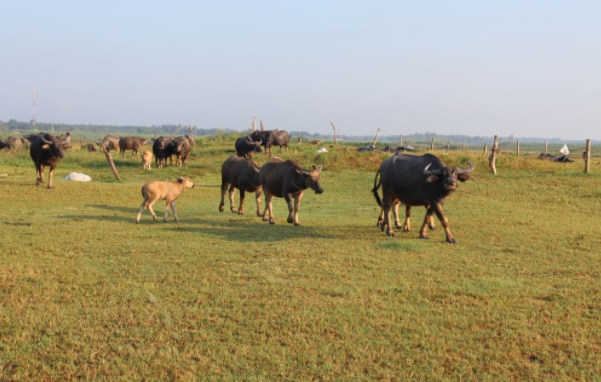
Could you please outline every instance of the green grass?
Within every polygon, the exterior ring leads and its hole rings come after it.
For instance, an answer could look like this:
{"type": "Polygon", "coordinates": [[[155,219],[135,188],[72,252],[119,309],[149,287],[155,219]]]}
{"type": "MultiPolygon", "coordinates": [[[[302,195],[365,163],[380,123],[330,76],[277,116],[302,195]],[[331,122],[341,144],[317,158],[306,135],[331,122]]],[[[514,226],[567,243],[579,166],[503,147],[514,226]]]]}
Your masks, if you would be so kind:
{"type": "MultiPolygon", "coordinates": [[[[443,156],[447,164],[462,164],[466,158],[477,165],[473,181],[462,184],[444,207],[458,244],[447,244],[440,228],[430,234],[430,241],[417,238],[424,209],[414,208],[413,231],[388,238],[375,226],[379,210],[370,191],[382,154],[354,152],[344,146],[334,147],[321,159],[307,144],[284,156],[297,159],[305,167],[322,160],[322,196],[307,191],[301,204],[299,228],[285,223],[287,210],[283,199],[274,200],[275,227],[254,216],[254,197],[247,195],[245,215],[218,212],[221,163],[228,157],[229,142],[196,148],[187,168],[168,168],[143,172],[139,161],[115,158],[122,180],[115,181],[103,155],[72,150],[57,168],[53,190],[35,186],[35,170],[27,154],[0,153],[0,194],[1,257],[0,262],[0,380],[456,380],[599,380],[601,376],[601,290],[600,286],[601,167],[594,163],[590,174],[582,174],[583,163],[561,164],[503,155],[497,163],[498,176],[492,176],[479,152],[443,156]],[[134,224],[144,181],[172,179],[179,175],[189,175],[198,186],[183,193],[177,201],[180,222],[154,222],[146,210],[139,225],[134,224]],[[72,170],[93,176],[90,184],[62,180],[72,170]]],[[[160,217],[165,204],[158,201],[154,209],[160,217]]]]}

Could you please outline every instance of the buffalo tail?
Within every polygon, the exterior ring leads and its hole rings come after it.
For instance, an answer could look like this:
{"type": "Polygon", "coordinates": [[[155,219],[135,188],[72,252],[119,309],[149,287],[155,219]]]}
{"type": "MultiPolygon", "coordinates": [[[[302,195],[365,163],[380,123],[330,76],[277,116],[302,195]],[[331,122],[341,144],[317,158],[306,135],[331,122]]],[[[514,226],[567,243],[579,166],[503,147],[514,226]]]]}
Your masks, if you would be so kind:
{"type": "Polygon", "coordinates": [[[381,184],[380,179],[380,172],[378,169],[378,173],[377,171],[374,181],[374,188],[372,189],[372,193],[373,193],[376,200],[376,201],[380,207],[382,206],[382,202],[381,199],[378,194],[378,190],[381,184]]]}

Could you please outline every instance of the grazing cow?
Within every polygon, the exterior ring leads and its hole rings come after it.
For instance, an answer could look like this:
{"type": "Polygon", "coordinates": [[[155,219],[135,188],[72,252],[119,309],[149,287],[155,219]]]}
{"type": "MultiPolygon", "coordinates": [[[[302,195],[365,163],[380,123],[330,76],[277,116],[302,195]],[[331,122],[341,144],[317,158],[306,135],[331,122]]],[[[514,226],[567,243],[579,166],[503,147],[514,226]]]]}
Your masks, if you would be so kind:
{"type": "Polygon", "coordinates": [[[185,162],[189,155],[191,150],[191,145],[190,140],[186,137],[176,137],[171,142],[171,151],[176,157],[176,165],[179,166],[185,165],[185,162]]]}
{"type": "Polygon", "coordinates": [[[21,139],[23,146],[25,149],[29,149],[30,147],[31,142],[27,139],[23,137],[21,139]]]}
{"type": "Polygon", "coordinates": [[[30,151],[30,155],[35,164],[37,176],[36,185],[38,185],[44,182],[44,172],[45,166],[50,166],[49,179],[47,186],[49,189],[53,187],[53,173],[58,163],[64,156],[64,151],[61,139],[46,133],[41,133],[35,136],[31,142],[30,151]]]}
{"type": "Polygon", "coordinates": [[[245,197],[245,192],[255,192],[256,198],[257,215],[261,217],[260,199],[262,192],[262,187],[259,178],[260,166],[253,160],[249,158],[244,158],[236,156],[232,156],[223,163],[222,168],[221,200],[219,207],[220,212],[224,212],[224,199],[225,193],[229,185],[229,191],[230,211],[233,213],[243,214],[243,208],[245,197]],[[234,194],[237,187],[240,191],[240,204],[237,212],[234,203],[234,194]]]}
{"type": "Polygon", "coordinates": [[[145,151],[142,156],[143,171],[144,170],[151,170],[151,162],[153,157],[153,153],[150,151],[145,151]]]}
{"type": "Polygon", "coordinates": [[[16,136],[12,136],[6,140],[6,142],[9,146],[11,151],[14,153],[18,154],[21,152],[23,145],[21,138],[22,137],[16,136]]]}
{"type": "Polygon", "coordinates": [[[172,165],[173,144],[172,146],[171,141],[173,141],[169,138],[161,136],[161,137],[155,139],[153,145],[153,152],[155,159],[155,163],[158,169],[166,165],[166,159],[169,158],[172,165]]]}
{"type": "Polygon", "coordinates": [[[104,147],[108,151],[114,150],[117,151],[119,147],[119,139],[117,136],[111,135],[106,135],[100,145],[104,152],[104,147]]]}
{"type": "Polygon", "coordinates": [[[132,155],[132,160],[135,153],[136,158],[139,159],[138,150],[143,146],[147,144],[147,138],[127,137],[121,137],[118,142],[120,150],[121,155],[126,159],[125,150],[132,150],[132,155]]]}
{"type": "Polygon", "coordinates": [[[139,223],[141,215],[144,209],[147,208],[156,222],[157,217],[151,206],[158,200],[166,200],[166,205],[164,221],[167,222],[169,208],[171,207],[175,221],[179,221],[175,202],[178,196],[187,188],[193,188],[196,184],[188,178],[190,177],[185,176],[181,177],[178,177],[176,182],[164,181],[152,181],[145,184],[142,188],[142,194],[144,199],[139,209],[135,223],[139,223]]]}
{"type": "Polygon", "coordinates": [[[282,146],[286,147],[286,152],[288,152],[288,145],[290,140],[290,136],[288,132],[284,130],[267,130],[263,131],[256,131],[251,134],[251,139],[254,141],[260,141],[262,146],[265,148],[265,154],[271,153],[271,146],[280,146],[280,153],[282,150],[282,146]]]}
{"type": "Polygon", "coordinates": [[[90,143],[89,145],[88,143],[86,147],[88,152],[97,152],[97,150],[95,144],[90,143]]]}
{"type": "Polygon", "coordinates": [[[317,167],[313,166],[313,170],[306,170],[301,168],[296,162],[289,160],[285,161],[276,157],[264,164],[260,170],[259,177],[265,196],[265,211],[263,215],[263,221],[269,220],[269,224],[275,224],[275,220],[272,208],[272,201],[274,196],[279,197],[284,197],[288,205],[289,213],[287,220],[288,223],[292,223],[296,226],[300,225],[298,217],[299,208],[303,193],[307,188],[311,188],[318,194],[324,193],[320,185],[321,166],[317,167]]]}
{"type": "Polygon", "coordinates": [[[235,143],[235,147],[237,156],[242,157],[251,158],[255,152],[261,152],[261,140],[255,141],[252,140],[251,135],[247,135],[246,137],[241,137],[236,139],[235,143]]]}
{"type": "Polygon", "coordinates": [[[384,210],[384,221],[382,225],[382,230],[386,229],[387,235],[394,236],[390,218],[391,209],[397,201],[406,205],[406,215],[407,231],[409,228],[408,223],[412,206],[427,206],[427,211],[420,232],[420,238],[427,239],[426,229],[430,222],[431,217],[435,213],[444,228],[447,242],[452,243],[456,242],[449,228],[449,224],[441,209],[445,199],[458,187],[458,181],[464,182],[471,179],[468,173],[475,168],[470,162],[470,168],[447,167],[442,160],[431,154],[426,154],[422,156],[413,156],[400,153],[394,155],[382,162],[374,180],[374,187],[372,191],[377,202],[384,210]],[[383,199],[379,198],[378,191],[381,184],[383,191],[383,199]]]}

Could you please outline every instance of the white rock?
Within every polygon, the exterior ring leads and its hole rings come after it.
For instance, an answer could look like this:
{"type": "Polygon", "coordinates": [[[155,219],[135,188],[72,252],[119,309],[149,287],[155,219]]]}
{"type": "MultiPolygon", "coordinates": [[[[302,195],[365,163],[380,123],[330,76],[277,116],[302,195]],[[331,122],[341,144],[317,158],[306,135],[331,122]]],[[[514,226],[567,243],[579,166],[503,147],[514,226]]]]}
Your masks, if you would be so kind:
{"type": "Polygon", "coordinates": [[[78,181],[91,181],[91,177],[85,174],[76,172],[71,172],[66,176],[65,180],[78,181]]]}

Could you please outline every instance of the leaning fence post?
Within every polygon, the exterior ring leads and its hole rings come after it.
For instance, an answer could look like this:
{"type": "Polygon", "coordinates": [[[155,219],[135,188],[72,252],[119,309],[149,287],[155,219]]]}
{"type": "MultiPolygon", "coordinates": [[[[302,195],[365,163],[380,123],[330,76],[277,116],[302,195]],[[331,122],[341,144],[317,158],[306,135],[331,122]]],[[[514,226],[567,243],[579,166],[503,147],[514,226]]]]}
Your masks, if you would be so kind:
{"type": "Polygon", "coordinates": [[[494,141],[490,156],[489,157],[489,166],[491,170],[491,172],[495,175],[497,175],[496,166],[496,154],[498,150],[497,145],[498,147],[498,137],[496,134],[494,137],[494,141]]]}
{"type": "Polygon", "coordinates": [[[591,143],[591,139],[587,139],[586,142],[586,147],[583,157],[584,155],[585,165],[584,172],[587,173],[589,172],[590,164],[591,143]]]}

